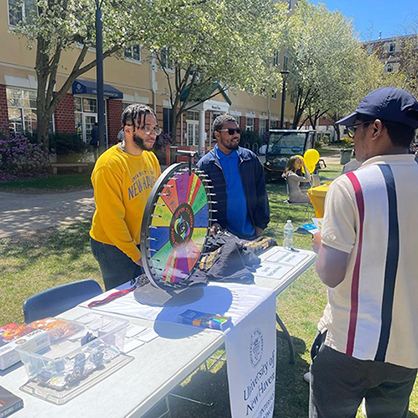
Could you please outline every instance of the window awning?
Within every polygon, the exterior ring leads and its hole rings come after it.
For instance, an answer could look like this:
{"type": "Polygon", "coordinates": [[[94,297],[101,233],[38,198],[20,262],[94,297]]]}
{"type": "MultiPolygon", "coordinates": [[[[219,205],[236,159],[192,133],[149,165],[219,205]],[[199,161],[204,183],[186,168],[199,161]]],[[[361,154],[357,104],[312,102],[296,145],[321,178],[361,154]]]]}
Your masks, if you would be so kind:
{"type": "MultiPolygon", "coordinates": [[[[94,81],[80,80],[78,79],[73,82],[72,87],[72,94],[90,94],[97,95],[97,83],[94,81]]],[[[104,84],[104,95],[110,98],[116,98],[123,99],[123,93],[119,90],[112,86],[108,84],[104,84]]]]}

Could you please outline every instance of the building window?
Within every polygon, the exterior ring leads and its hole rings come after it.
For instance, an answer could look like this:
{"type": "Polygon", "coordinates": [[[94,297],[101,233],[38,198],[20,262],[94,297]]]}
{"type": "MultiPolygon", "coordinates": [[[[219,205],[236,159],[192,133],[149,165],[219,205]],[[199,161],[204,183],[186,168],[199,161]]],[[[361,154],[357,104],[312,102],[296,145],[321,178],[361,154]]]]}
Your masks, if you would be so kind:
{"type": "Polygon", "coordinates": [[[197,111],[187,111],[186,114],[186,120],[200,121],[199,120],[199,112],[197,111]]]}
{"type": "Polygon", "coordinates": [[[272,99],[277,99],[277,92],[276,91],[272,93],[272,99]]]}
{"type": "Polygon", "coordinates": [[[270,123],[270,129],[278,129],[278,120],[271,120],[270,123]]]}
{"type": "Polygon", "coordinates": [[[25,20],[31,23],[32,19],[32,13],[36,13],[35,0],[8,0],[9,24],[11,26],[17,26],[20,21],[25,20]]]}
{"type": "Polygon", "coordinates": [[[36,131],[37,115],[36,97],[37,95],[36,91],[16,88],[11,88],[7,87],[6,90],[8,111],[8,115],[10,131],[15,134],[21,135],[27,132],[32,134],[35,129],[36,131]]]}
{"type": "MultiPolygon", "coordinates": [[[[75,126],[76,132],[81,139],[86,142],[90,141],[90,136],[91,130],[97,120],[97,102],[96,98],[81,97],[76,95],[74,96],[75,118],[75,126]]],[[[107,135],[107,129],[106,104],[105,107],[105,138],[107,135]]]]}
{"type": "Polygon", "coordinates": [[[274,66],[278,67],[279,65],[279,53],[277,50],[274,54],[273,62],[274,66]]]}
{"type": "Polygon", "coordinates": [[[161,64],[162,68],[170,70],[174,70],[174,60],[170,58],[170,54],[169,49],[168,47],[164,48],[163,48],[160,53],[161,64]]]}
{"type": "Polygon", "coordinates": [[[396,43],[393,42],[389,44],[389,53],[392,53],[396,51],[396,43]]]}
{"type": "Polygon", "coordinates": [[[283,70],[287,70],[288,66],[288,58],[289,57],[285,56],[283,58],[283,70]]]}
{"type": "Polygon", "coordinates": [[[186,114],[187,137],[187,146],[193,146],[198,144],[199,134],[199,112],[195,111],[187,111],[186,114]]]}
{"type": "Polygon", "coordinates": [[[261,138],[266,131],[266,121],[267,123],[266,119],[259,119],[259,135],[261,138]]]}
{"type": "Polygon", "coordinates": [[[384,72],[387,73],[392,73],[393,71],[393,65],[391,64],[385,64],[384,67],[384,72]]]}
{"type": "Polygon", "coordinates": [[[139,62],[141,62],[141,48],[139,44],[136,44],[132,46],[128,46],[124,48],[124,55],[125,59],[134,61],[139,62]]]}
{"type": "Polygon", "coordinates": [[[245,130],[248,131],[254,131],[254,118],[248,117],[246,117],[246,126],[245,130]]]}

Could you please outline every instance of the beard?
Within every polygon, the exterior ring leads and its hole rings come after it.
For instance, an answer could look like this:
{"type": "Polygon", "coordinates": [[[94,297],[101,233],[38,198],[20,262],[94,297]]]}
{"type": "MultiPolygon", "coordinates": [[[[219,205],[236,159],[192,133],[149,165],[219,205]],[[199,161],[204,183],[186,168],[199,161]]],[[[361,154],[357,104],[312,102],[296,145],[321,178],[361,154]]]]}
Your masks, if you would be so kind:
{"type": "Polygon", "coordinates": [[[133,138],[133,140],[136,145],[141,149],[143,150],[147,150],[147,151],[152,149],[154,144],[150,145],[149,145],[145,142],[143,138],[139,137],[134,131],[133,138]]]}
{"type": "Polygon", "coordinates": [[[223,143],[224,147],[232,151],[238,149],[240,141],[239,142],[239,138],[238,141],[236,141],[232,142],[232,139],[230,143],[223,143]]]}

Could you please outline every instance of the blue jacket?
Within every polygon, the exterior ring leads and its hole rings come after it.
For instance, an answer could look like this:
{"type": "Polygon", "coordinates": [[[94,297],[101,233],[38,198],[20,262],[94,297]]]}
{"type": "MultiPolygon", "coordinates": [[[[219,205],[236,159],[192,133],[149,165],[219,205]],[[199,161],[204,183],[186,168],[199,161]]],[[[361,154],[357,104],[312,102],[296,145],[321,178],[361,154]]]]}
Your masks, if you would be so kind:
{"type": "MultiPolygon", "coordinates": [[[[263,168],[256,155],[251,151],[244,148],[238,147],[239,163],[239,169],[246,198],[248,212],[253,225],[263,229],[268,225],[270,218],[270,213],[263,168]]],[[[217,210],[212,217],[217,219],[222,228],[227,228],[227,206],[226,183],[222,168],[214,148],[198,161],[197,166],[209,176],[212,182],[216,196],[214,199],[217,203],[212,206],[217,210]]]]}

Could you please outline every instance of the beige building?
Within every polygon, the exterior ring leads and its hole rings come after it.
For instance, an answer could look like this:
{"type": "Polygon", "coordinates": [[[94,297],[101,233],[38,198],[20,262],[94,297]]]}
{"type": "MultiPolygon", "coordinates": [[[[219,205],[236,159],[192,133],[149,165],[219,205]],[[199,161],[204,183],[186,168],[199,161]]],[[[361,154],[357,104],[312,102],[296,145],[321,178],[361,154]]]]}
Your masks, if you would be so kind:
{"type": "MultiPolygon", "coordinates": [[[[167,81],[164,73],[150,56],[148,52],[141,49],[140,44],[124,49],[124,59],[108,58],[104,59],[104,81],[106,134],[109,145],[117,142],[117,135],[120,128],[120,117],[123,110],[128,104],[139,102],[153,107],[165,132],[170,132],[170,121],[171,107],[167,92],[167,81]]],[[[18,134],[36,130],[36,94],[37,82],[35,70],[35,49],[29,50],[26,46],[26,40],[9,33],[16,23],[16,15],[11,12],[10,4],[15,6],[17,0],[0,0],[0,125],[18,134]]],[[[231,90],[218,94],[183,114],[177,130],[177,146],[198,147],[200,137],[201,145],[208,147],[213,146],[213,134],[210,124],[217,115],[228,112],[236,117],[242,129],[255,131],[261,136],[268,128],[280,126],[281,100],[281,86],[278,86],[277,94],[260,96],[251,93],[231,90]]],[[[75,81],[51,119],[50,132],[64,132],[77,133],[84,141],[89,142],[91,128],[97,119],[96,82],[96,69],[94,68],[75,81]]],[[[56,90],[62,86],[67,76],[67,68],[71,68],[80,51],[77,47],[73,50],[63,53],[57,78],[56,90]]],[[[292,107],[289,100],[285,107],[284,127],[289,126],[292,107]]],[[[94,59],[95,51],[91,50],[86,57],[87,62],[94,59]]],[[[24,14],[25,5],[32,4],[31,0],[24,0],[22,6],[24,14]]],[[[172,64],[168,59],[165,67],[170,73],[172,64]]],[[[276,56],[278,71],[282,68],[276,56]]]]}

